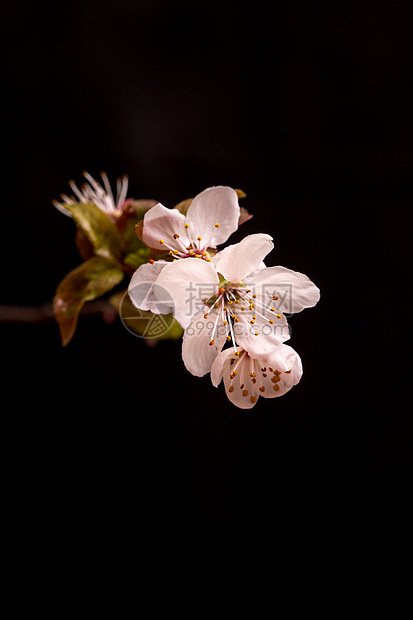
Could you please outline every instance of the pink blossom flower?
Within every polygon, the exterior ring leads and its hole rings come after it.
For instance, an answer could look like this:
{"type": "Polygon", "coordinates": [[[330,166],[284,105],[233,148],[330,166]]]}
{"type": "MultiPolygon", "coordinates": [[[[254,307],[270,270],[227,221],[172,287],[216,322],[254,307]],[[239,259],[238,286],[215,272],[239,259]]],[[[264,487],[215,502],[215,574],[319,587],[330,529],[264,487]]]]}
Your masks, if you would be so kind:
{"type": "Polygon", "coordinates": [[[222,186],[207,188],[195,197],[188,209],[186,216],[176,209],[169,209],[158,203],[146,213],[143,221],[142,240],[150,248],[167,250],[174,258],[198,257],[210,261],[209,249],[215,249],[219,245],[225,242],[231,234],[237,230],[240,217],[240,210],[237,194],[233,188],[222,186]]]}
{"type": "MultiPolygon", "coordinates": [[[[204,259],[200,262],[211,263],[211,257],[216,254],[216,246],[225,242],[231,234],[237,230],[240,217],[240,209],[236,192],[230,187],[219,186],[206,189],[194,198],[185,216],[176,209],[168,209],[159,203],[146,212],[144,217],[141,238],[149,248],[168,251],[174,261],[181,259],[204,259]]],[[[138,309],[159,313],[159,300],[163,306],[163,310],[168,309],[162,298],[162,289],[156,286],[157,279],[165,266],[172,265],[170,261],[161,260],[153,261],[141,266],[133,275],[128,290],[131,301],[138,309]]],[[[172,312],[171,305],[168,312],[172,312]]]]}
{"type": "Polygon", "coordinates": [[[232,348],[222,351],[216,358],[211,369],[211,381],[216,388],[223,378],[226,393],[230,401],[239,408],[248,409],[255,405],[259,397],[272,398],[283,395],[299,382],[302,375],[302,364],[299,356],[291,346],[280,344],[267,354],[252,356],[246,351],[242,349],[236,351],[232,348]]]}

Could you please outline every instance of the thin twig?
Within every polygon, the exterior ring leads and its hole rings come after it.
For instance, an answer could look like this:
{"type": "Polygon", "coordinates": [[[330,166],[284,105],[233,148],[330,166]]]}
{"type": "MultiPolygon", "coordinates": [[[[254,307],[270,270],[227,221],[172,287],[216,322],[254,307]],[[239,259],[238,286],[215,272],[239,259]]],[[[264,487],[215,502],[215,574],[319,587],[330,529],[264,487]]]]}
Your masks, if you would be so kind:
{"type": "MultiPolygon", "coordinates": [[[[38,306],[0,305],[0,323],[25,323],[34,324],[45,323],[54,320],[53,307],[51,301],[38,306]]],[[[107,300],[100,299],[85,304],[81,311],[81,316],[94,316],[103,315],[103,318],[109,322],[115,318],[116,312],[111,304],[107,300]]]]}

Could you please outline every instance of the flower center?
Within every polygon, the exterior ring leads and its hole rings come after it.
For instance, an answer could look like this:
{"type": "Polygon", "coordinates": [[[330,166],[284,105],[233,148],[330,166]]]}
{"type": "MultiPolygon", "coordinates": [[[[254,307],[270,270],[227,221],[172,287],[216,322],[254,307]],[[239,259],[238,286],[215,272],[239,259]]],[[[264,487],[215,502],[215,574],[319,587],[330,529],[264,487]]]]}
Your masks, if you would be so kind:
{"type": "Polygon", "coordinates": [[[263,295],[258,295],[252,292],[252,289],[247,289],[244,280],[234,285],[227,280],[219,273],[219,288],[217,294],[204,301],[204,304],[211,309],[204,314],[204,319],[208,319],[209,315],[214,316],[215,320],[211,337],[210,346],[214,345],[214,337],[217,331],[224,332],[228,341],[232,341],[234,349],[237,353],[236,334],[238,329],[248,329],[251,335],[258,336],[262,333],[267,336],[273,331],[276,321],[282,319],[282,314],[276,310],[276,303],[279,299],[278,294],[265,299],[263,295]]]}
{"type": "Polygon", "coordinates": [[[278,392],[280,388],[279,384],[282,374],[280,370],[269,367],[262,367],[258,360],[253,358],[245,351],[237,358],[230,358],[230,383],[228,387],[228,392],[231,393],[237,389],[241,391],[243,398],[249,397],[252,403],[256,402],[259,396],[263,394],[269,388],[270,383],[274,392],[278,392]]]}
{"type": "MultiPolygon", "coordinates": [[[[173,234],[173,242],[170,244],[166,243],[164,239],[159,240],[160,245],[162,245],[167,249],[174,260],[185,258],[199,258],[211,263],[211,258],[216,254],[217,250],[211,246],[212,235],[208,240],[203,239],[200,235],[194,237],[189,230],[189,224],[185,223],[184,228],[186,233],[182,236],[177,233],[173,234]]],[[[214,227],[215,229],[220,227],[220,223],[215,223],[214,227]]]]}

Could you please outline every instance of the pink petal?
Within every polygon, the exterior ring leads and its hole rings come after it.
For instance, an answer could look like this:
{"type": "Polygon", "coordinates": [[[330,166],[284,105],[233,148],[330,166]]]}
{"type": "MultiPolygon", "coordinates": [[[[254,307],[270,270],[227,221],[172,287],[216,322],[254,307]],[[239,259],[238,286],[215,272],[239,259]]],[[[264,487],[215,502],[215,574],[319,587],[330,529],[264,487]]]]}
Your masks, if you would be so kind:
{"type": "Polygon", "coordinates": [[[239,322],[234,325],[234,332],[237,343],[246,350],[250,355],[254,357],[258,355],[268,354],[281,344],[290,338],[287,320],[283,314],[279,314],[280,318],[275,315],[274,316],[272,325],[265,316],[261,316],[257,313],[252,325],[250,320],[251,314],[244,315],[238,312],[239,322]]]}
{"type": "Polygon", "coordinates": [[[266,255],[273,249],[274,245],[270,236],[266,234],[254,234],[246,237],[239,243],[227,247],[217,254],[212,260],[217,271],[222,274],[225,278],[234,284],[236,284],[242,280],[248,275],[257,271],[266,255]]]}
{"type": "Polygon", "coordinates": [[[189,372],[196,376],[202,376],[209,372],[216,358],[219,354],[226,341],[226,334],[221,325],[215,331],[213,341],[212,340],[212,335],[214,324],[214,312],[205,319],[203,312],[193,317],[184,333],[182,345],[182,355],[185,366],[189,372]]]}
{"type": "Polygon", "coordinates": [[[188,245],[189,241],[185,224],[185,216],[175,209],[168,209],[159,202],[145,214],[143,225],[142,240],[148,247],[161,250],[179,249],[188,245]],[[180,235],[177,240],[174,235],[180,235]]]}
{"type": "Polygon", "coordinates": [[[160,260],[153,263],[154,264],[147,263],[139,267],[132,276],[128,289],[129,296],[134,306],[145,311],[151,311],[157,314],[167,314],[171,313],[173,308],[172,299],[169,293],[165,295],[163,290],[158,289],[156,282],[159,275],[163,269],[169,263],[160,260]]]}
{"type": "Polygon", "coordinates": [[[223,186],[219,186],[206,189],[194,198],[187,212],[186,222],[189,226],[189,233],[194,240],[200,235],[202,239],[202,248],[214,247],[225,242],[231,234],[237,230],[240,216],[240,209],[236,192],[232,188],[223,186]]]}
{"type": "Polygon", "coordinates": [[[253,276],[252,281],[248,284],[253,286],[255,291],[258,295],[263,296],[268,300],[272,299],[274,296],[278,297],[275,303],[278,312],[297,313],[306,308],[315,306],[320,297],[320,291],[310,279],[304,274],[279,266],[264,269],[253,276]]]}
{"type": "Polygon", "coordinates": [[[157,280],[158,287],[165,289],[172,298],[174,305],[173,313],[175,318],[184,329],[189,325],[193,316],[199,313],[202,306],[202,300],[210,298],[212,295],[217,293],[218,287],[218,277],[213,264],[200,259],[194,258],[184,258],[168,264],[160,274],[157,280]]]}

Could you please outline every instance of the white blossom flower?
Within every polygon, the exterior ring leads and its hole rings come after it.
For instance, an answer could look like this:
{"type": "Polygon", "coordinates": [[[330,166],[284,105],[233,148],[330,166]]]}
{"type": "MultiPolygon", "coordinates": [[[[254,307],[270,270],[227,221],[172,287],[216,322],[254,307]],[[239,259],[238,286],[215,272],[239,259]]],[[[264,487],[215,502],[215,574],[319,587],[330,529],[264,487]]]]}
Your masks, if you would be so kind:
{"type": "Polygon", "coordinates": [[[183,360],[187,369],[196,376],[202,376],[211,370],[212,364],[226,342],[231,340],[235,353],[238,346],[246,350],[252,357],[271,353],[274,348],[289,339],[288,323],[284,313],[296,313],[317,303],[320,295],[319,290],[304,274],[281,267],[262,267],[263,258],[273,249],[272,238],[266,234],[254,234],[246,237],[240,243],[226,247],[209,262],[192,258],[167,264],[158,275],[156,283],[161,290],[166,290],[173,300],[173,315],[185,330],[182,347],[183,360]]]}
{"type": "Polygon", "coordinates": [[[292,347],[281,343],[269,353],[262,355],[251,356],[248,352],[242,349],[236,351],[232,348],[222,351],[216,358],[211,369],[211,381],[216,388],[223,378],[226,393],[230,401],[239,408],[248,409],[255,405],[259,397],[272,398],[283,395],[299,382],[303,372],[301,360],[299,356],[292,347]]]}
{"type": "Polygon", "coordinates": [[[101,172],[104,188],[87,172],[85,170],[82,175],[87,179],[88,183],[86,183],[79,189],[73,180],[68,183],[76,196],[69,197],[64,194],[60,194],[61,202],[54,200],[53,203],[56,208],[67,216],[72,217],[70,212],[64,205],[70,205],[77,202],[82,203],[93,203],[109,216],[116,218],[121,214],[125,206],[129,201],[126,200],[128,185],[128,176],[124,175],[119,179],[117,179],[117,183],[116,200],[113,193],[107,176],[105,172],[101,172]]]}
{"type": "Polygon", "coordinates": [[[205,189],[193,199],[185,216],[177,209],[169,209],[159,203],[150,209],[144,216],[142,234],[142,240],[150,248],[166,250],[175,258],[197,257],[209,261],[211,256],[208,251],[225,242],[231,234],[237,230],[240,217],[240,209],[237,195],[234,189],[222,185],[205,189]]]}
{"type": "MultiPolygon", "coordinates": [[[[231,234],[237,230],[240,217],[240,210],[237,194],[234,189],[224,186],[217,186],[206,189],[196,196],[189,207],[186,216],[176,209],[169,209],[159,203],[146,212],[144,217],[141,235],[142,240],[148,247],[158,250],[166,250],[175,262],[180,259],[198,259],[210,263],[212,258],[216,253],[216,246],[225,242],[231,234]]],[[[128,289],[130,298],[135,307],[145,311],[149,310],[155,312],[159,305],[159,293],[162,297],[162,289],[158,286],[158,297],[155,293],[156,281],[163,268],[172,263],[161,259],[154,262],[151,258],[150,264],[142,265],[133,275],[128,289]]],[[[171,306],[169,312],[173,311],[171,306]]]]}

